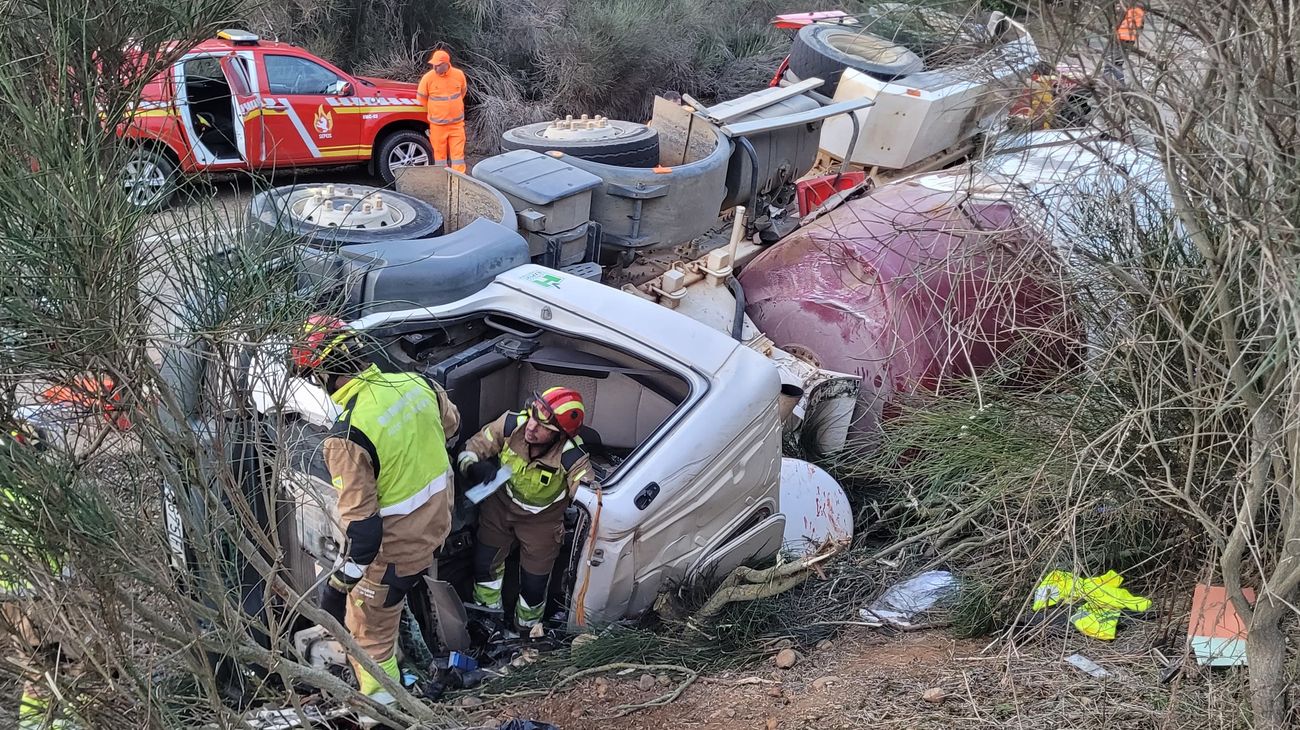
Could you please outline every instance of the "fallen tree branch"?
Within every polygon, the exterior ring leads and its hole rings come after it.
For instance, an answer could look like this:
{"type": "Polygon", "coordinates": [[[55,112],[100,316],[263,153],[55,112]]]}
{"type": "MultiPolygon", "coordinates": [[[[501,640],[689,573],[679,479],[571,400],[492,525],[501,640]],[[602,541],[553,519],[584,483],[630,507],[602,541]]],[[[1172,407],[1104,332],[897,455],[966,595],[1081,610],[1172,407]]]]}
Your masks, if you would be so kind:
{"type": "Polygon", "coordinates": [[[684,668],[682,668],[687,674],[686,679],[673,690],[652,700],[642,703],[623,705],[616,707],[617,713],[612,717],[620,718],[642,709],[646,709],[668,705],[674,702],[698,677],[698,672],[684,668]]]}
{"type": "Polygon", "coordinates": [[[820,552],[812,556],[788,563],[781,563],[766,569],[759,570],[743,566],[736,567],[722,582],[709,599],[696,613],[697,619],[708,619],[717,615],[729,603],[769,598],[785,592],[805,581],[819,564],[837,554],[842,548],[842,544],[830,542],[820,552]]]}

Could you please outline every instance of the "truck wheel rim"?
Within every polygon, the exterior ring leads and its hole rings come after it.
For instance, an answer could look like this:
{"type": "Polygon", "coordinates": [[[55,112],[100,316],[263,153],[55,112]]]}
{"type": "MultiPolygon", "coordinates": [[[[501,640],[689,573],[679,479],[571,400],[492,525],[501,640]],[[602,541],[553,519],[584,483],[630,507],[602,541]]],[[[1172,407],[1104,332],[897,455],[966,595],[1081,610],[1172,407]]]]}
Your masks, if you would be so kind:
{"type": "Polygon", "coordinates": [[[571,114],[562,119],[556,119],[544,128],[536,131],[536,135],[540,140],[567,142],[590,142],[612,140],[631,135],[640,131],[639,125],[624,126],[619,124],[610,124],[608,119],[599,115],[592,117],[585,114],[575,120],[571,114]]]}
{"type": "Polygon", "coordinates": [[[291,192],[284,208],[290,217],[300,223],[324,229],[333,228],[356,230],[396,229],[414,220],[417,216],[414,208],[399,198],[391,198],[382,190],[365,186],[346,186],[327,184],[323,186],[297,188],[291,192]]]}
{"type": "Polygon", "coordinates": [[[395,146],[389,156],[388,164],[390,169],[411,166],[428,166],[429,158],[422,146],[414,142],[404,142],[395,146]]]}
{"type": "Polygon", "coordinates": [[[147,206],[160,196],[167,183],[167,177],[163,170],[155,163],[141,160],[134,160],[129,162],[124,166],[121,176],[121,181],[127,192],[129,202],[138,207],[147,206]]]}

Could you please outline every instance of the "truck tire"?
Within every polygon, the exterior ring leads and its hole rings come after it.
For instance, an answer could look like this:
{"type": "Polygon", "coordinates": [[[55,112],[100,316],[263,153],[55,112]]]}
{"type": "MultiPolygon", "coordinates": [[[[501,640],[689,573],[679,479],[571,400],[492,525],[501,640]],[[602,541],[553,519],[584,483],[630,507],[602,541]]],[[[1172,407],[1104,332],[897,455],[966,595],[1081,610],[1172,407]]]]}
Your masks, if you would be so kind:
{"type": "MultiPolygon", "coordinates": [[[[580,132],[573,138],[561,139],[547,137],[548,133],[556,134],[555,123],[547,122],[526,125],[506,130],[502,135],[501,146],[504,151],[527,149],[541,152],[558,151],[570,156],[602,164],[624,167],[650,168],[659,164],[659,140],[657,130],[642,124],[618,120],[603,120],[605,126],[588,130],[594,138],[580,139],[580,132]]],[[[568,129],[558,134],[573,134],[568,129]]]]}
{"type": "Polygon", "coordinates": [[[165,154],[157,150],[146,147],[137,147],[125,156],[119,171],[119,180],[131,205],[139,210],[150,211],[166,207],[172,200],[178,187],[179,175],[176,164],[165,154]]]}
{"type": "Polygon", "coordinates": [[[395,168],[406,166],[425,166],[431,164],[433,158],[432,147],[426,135],[410,130],[401,130],[390,133],[383,138],[374,155],[375,169],[378,175],[386,185],[391,185],[395,180],[395,168]]]}
{"type": "Polygon", "coordinates": [[[790,51],[788,69],[802,79],[817,77],[826,81],[818,91],[828,96],[834,95],[844,68],[851,68],[883,80],[891,80],[921,71],[924,65],[920,57],[910,50],[889,40],[858,30],[837,26],[813,24],[803,27],[796,36],[790,51]]]}
{"type": "Polygon", "coordinates": [[[442,232],[443,216],[433,205],[408,195],[370,186],[326,184],[281,186],[259,193],[250,203],[247,218],[248,231],[256,236],[291,235],[308,245],[330,249],[342,245],[369,244],[434,237],[442,232]],[[367,201],[374,203],[377,196],[387,210],[384,215],[357,212],[341,213],[342,206],[351,202],[358,206],[367,201]],[[320,203],[313,200],[318,191],[321,195],[320,203]]]}

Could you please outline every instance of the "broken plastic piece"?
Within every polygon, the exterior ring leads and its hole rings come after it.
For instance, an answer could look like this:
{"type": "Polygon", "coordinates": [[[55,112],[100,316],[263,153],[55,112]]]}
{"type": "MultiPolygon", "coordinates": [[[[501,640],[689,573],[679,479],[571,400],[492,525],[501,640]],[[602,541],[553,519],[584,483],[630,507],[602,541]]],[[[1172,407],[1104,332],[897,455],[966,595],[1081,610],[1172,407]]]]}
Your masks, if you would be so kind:
{"type": "MultiPolygon", "coordinates": [[[[1188,630],[1189,642],[1199,664],[1213,666],[1235,666],[1247,664],[1246,644],[1247,628],[1237,612],[1224,587],[1197,584],[1194,589],[1188,630]]],[[[1248,602],[1254,603],[1255,598],[1254,590],[1243,587],[1243,593],[1248,602]]]]}
{"type": "Polygon", "coordinates": [[[448,658],[448,667],[460,669],[463,671],[472,671],[478,668],[478,664],[471,656],[457,651],[452,651],[448,658]]]}
{"type": "Polygon", "coordinates": [[[947,571],[926,571],[891,587],[873,603],[859,612],[862,620],[883,625],[887,623],[902,628],[910,628],[915,617],[933,607],[939,600],[952,593],[958,586],[957,578],[947,571]]]}
{"type": "Polygon", "coordinates": [[[1082,671],[1096,678],[1104,678],[1110,676],[1109,672],[1085,656],[1076,653],[1065,658],[1065,661],[1082,671]]]}

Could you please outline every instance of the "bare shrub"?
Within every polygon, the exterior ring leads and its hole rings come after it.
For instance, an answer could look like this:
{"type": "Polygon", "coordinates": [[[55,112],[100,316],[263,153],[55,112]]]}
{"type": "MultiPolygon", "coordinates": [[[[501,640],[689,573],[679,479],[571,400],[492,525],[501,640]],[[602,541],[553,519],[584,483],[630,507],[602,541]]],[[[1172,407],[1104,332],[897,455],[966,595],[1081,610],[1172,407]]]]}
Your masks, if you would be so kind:
{"type": "MultiPolygon", "coordinates": [[[[77,661],[59,661],[34,651],[0,661],[0,674],[55,699],[52,710],[84,727],[240,727],[237,712],[254,700],[291,706],[310,687],[340,702],[358,702],[399,726],[455,724],[385,679],[401,705],[387,710],[358,697],[346,681],[302,662],[290,640],[303,618],[332,627],[355,652],[355,641],[287,582],[277,489],[250,489],[252,469],[274,486],[289,457],[270,445],[269,422],[231,404],[230,394],[246,395],[249,343],[292,338],[313,303],[293,273],[294,247],[282,240],[247,239],[205,205],[184,206],[164,219],[133,208],[117,172],[134,147],[116,140],[117,126],[134,111],[142,86],[200,40],[229,24],[235,8],[224,0],[118,3],[105,0],[13,0],[0,5],[6,23],[0,58],[0,204],[8,213],[0,218],[0,334],[0,409],[8,435],[15,412],[37,404],[33,395],[50,383],[71,384],[84,374],[112,376],[118,407],[134,421],[128,434],[107,425],[103,402],[55,410],[41,408],[37,420],[49,429],[46,452],[6,445],[0,452],[0,566],[9,600],[77,661]]],[[[20,646],[21,627],[4,622],[5,646],[20,646]]],[[[384,674],[364,657],[371,674],[384,674]]]]}
{"type": "MultiPolygon", "coordinates": [[[[1076,202],[1063,212],[1057,199],[1040,207],[1071,231],[1058,240],[1069,269],[1064,278],[1087,333],[1087,367],[1040,390],[1010,395],[977,378],[961,393],[914,404],[884,434],[888,450],[876,465],[890,486],[885,502],[894,524],[938,561],[951,557],[962,567],[998,566],[1002,600],[1022,604],[1036,574],[1054,567],[1131,568],[1157,588],[1173,566],[1190,566],[1225,585],[1237,611],[1248,624],[1250,723],[1259,728],[1292,727],[1295,721],[1294,629],[1300,600],[1300,493],[1296,491],[1298,358],[1297,325],[1300,177],[1296,175],[1298,26],[1290,15],[1276,15],[1270,5],[1236,1],[1212,4],[1171,3],[1151,9],[1139,45],[1120,49],[1112,40],[1115,19],[1111,9],[1069,5],[1048,10],[1046,44],[1066,49],[1099,77],[1118,70],[1125,83],[1099,86],[1100,122],[1112,138],[1130,139],[1137,153],[1162,174],[1159,187],[1140,177],[1137,165],[1100,153],[1117,180],[1128,180],[1115,195],[1072,187],[1074,180],[1059,180],[1061,191],[1076,202]],[[953,440],[962,408],[972,407],[970,429],[1006,408],[1012,417],[988,421],[994,428],[967,448],[953,440]],[[988,493],[999,495],[982,519],[962,527],[967,508],[988,493]],[[995,536],[988,553],[961,556],[962,545],[995,536]],[[1124,519],[1123,525],[1095,518],[1099,507],[1124,519]]],[[[1185,594],[1201,572],[1170,587],[1185,594]]]]}

